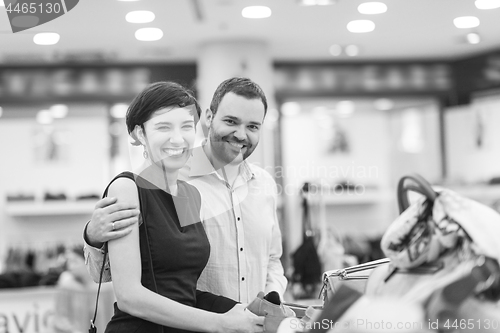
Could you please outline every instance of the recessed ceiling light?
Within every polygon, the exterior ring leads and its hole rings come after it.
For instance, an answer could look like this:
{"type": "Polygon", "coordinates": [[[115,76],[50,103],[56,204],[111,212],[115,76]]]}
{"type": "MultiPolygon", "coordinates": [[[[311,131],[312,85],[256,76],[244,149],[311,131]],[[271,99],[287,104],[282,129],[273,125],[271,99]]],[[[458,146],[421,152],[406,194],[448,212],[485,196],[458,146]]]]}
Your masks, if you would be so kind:
{"type": "Polygon", "coordinates": [[[458,28],[464,29],[469,28],[473,28],[479,26],[480,22],[478,18],[473,16],[465,16],[461,17],[458,17],[453,20],[455,26],[458,28]]]}
{"type": "Polygon", "coordinates": [[[147,23],[151,22],[155,19],[155,15],[153,12],[149,11],[131,11],[133,12],[129,12],[126,16],[126,21],[130,23],[147,23]]]}
{"type": "Polygon", "coordinates": [[[475,1],[475,5],[478,9],[482,9],[484,10],[489,9],[493,9],[500,8],[500,0],[477,0],[475,1]]]}
{"type": "Polygon", "coordinates": [[[481,39],[479,34],[477,33],[468,33],[466,36],[467,42],[471,44],[476,44],[480,43],[481,39]]]}
{"type": "Polygon", "coordinates": [[[110,110],[110,113],[113,118],[125,118],[128,109],[128,105],[123,103],[119,103],[113,105],[110,110]]]}
{"type": "Polygon", "coordinates": [[[377,14],[385,13],[387,10],[387,5],[381,2],[365,2],[367,3],[363,3],[358,6],[358,11],[362,14],[366,14],[370,15],[377,14]]]}
{"type": "Polygon", "coordinates": [[[50,111],[48,110],[42,110],[38,112],[36,118],[37,122],[41,124],[50,124],[53,122],[53,118],[50,111]]]}
{"type": "Polygon", "coordinates": [[[254,19],[265,18],[270,17],[272,13],[270,8],[265,6],[251,6],[243,8],[242,13],[241,13],[244,18],[250,18],[254,19]]]}
{"type": "Polygon", "coordinates": [[[56,104],[51,107],[49,111],[50,111],[51,116],[54,118],[63,118],[67,116],[69,110],[67,105],[61,104],[56,104]]]}
{"type": "Polygon", "coordinates": [[[348,32],[349,31],[353,33],[364,33],[373,31],[375,29],[375,25],[373,21],[367,20],[353,20],[355,21],[350,21],[347,25],[348,32]]]}
{"type": "Polygon", "coordinates": [[[380,98],[374,101],[374,106],[377,110],[386,111],[391,109],[394,107],[394,103],[391,99],[385,98],[380,98]]]}
{"type": "Polygon", "coordinates": [[[136,31],[135,34],[136,39],[140,40],[141,41],[155,41],[161,39],[163,36],[163,32],[161,29],[157,28],[141,28],[136,31]]]}
{"type": "Polygon", "coordinates": [[[40,45],[52,45],[57,44],[60,39],[60,35],[56,33],[37,33],[33,38],[34,43],[40,45]]]}
{"type": "Polygon", "coordinates": [[[349,56],[354,57],[358,55],[359,55],[359,47],[356,45],[347,45],[345,49],[345,53],[349,56]]]}
{"type": "Polygon", "coordinates": [[[340,56],[342,52],[342,47],[340,45],[336,44],[329,46],[329,51],[332,56],[340,56]]]}

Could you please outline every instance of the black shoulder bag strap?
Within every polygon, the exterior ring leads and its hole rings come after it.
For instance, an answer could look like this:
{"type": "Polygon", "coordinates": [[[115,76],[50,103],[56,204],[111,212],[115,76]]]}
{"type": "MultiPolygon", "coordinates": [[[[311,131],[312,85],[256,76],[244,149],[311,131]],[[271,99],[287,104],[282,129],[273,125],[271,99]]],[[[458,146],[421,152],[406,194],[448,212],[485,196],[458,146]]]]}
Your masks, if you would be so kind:
{"type": "MultiPolygon", "coordinates": [[[[158,293],[158,290],[154,272],[152,258],[150,245],[148,232],[147,228],[146,219],[144,218],[143,217],[143,221],[145,237],[147,245],[149,257],[149,263],[151,275],[156,293],[158,293]]],[[[159,333],[163,333],[164,331],[163,326],[158,324],[158,331],[159,333]]],[[[143,211],[141,206],[141,212],[143,211]]]]}
{"type": "MultiPolygon", "coordinates": [[[[97,328],[95,325],[98,307],[98,302],[104,269],[108,251],[107,243],[105,244],[103,264],[101,268],[98,291],[97,292],[96,303],[94,315],[89,329],[89,333],[97,333],[97,328]]],[[[157,285],[154,273],[150,246],[148,233],[147,228],[146,219],[143,218],[144,230],[145,233],[149,257],[149,263],[154,286],[156,294],[158,292],[157,285]]],[[[112,182],[118,178],[122,177],[125,175],[122,173],[113,179],[105,190],[103,196],[103,198],[107,196],[108,189],[112,182]]],[[[139,197],[139,202],[141,211],[142,213],[142,202],[140,197],[140,193],[138,193],[139,197]]],[[[158,329],[160,333],[163,333],[163,326],[158,325],[158,329]]],[[[135,181],[135,179],[126,176],[124,177],[129,178],[135,181]]]]}
{"type": "MultiPolygon", "coordinates": [[[[97,327],[95,326],[96,318],[98,310],[98,304],[103,275],[106,261],[108,252],[108,248],[107,243],[105,243],[104,248],[104,255],[102,266],[100,271],[99,284],[96,299],[95,311],[94,312],[93,318],[90,322],[90,324],[89,333],[97,333],[97,327]]],[[[124,177],[130,178],[123,174],[125,173],[121,173],[114,178],[113,179],[108,185],[105,190],[102,196],[102,198],[107,197],[109,187],[117,178],[124,177]]]]}
{"type": "Polygon", "coordinates": [[[107,256],[107,242],[104,247],[104,256],[100,274],[98,290],[97,292],[95,309],[94,313],[93,318],[90,323],[89,333],[97,333],[97,328],[95,325],[96,318],[98,309],[98,305],[99,297],[102,281],[103,274],[106,260],[107,256]]]}

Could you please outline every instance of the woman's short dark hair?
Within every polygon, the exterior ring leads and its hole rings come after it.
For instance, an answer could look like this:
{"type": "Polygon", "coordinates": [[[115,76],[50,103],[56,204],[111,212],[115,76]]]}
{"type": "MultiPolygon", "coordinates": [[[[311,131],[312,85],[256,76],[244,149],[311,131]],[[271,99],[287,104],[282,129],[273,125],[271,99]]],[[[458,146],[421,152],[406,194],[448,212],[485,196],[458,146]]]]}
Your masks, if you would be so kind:
{"type": "Polygon", "coordinates": [[[222,82],[217,88],[213,96],[210,106],[211,111],[215,115],[218,110],[219,105],[221,101],[226,94],[230,92],[248,99],[260,99],[264,106],[264,116],[267,112],[267,100],[265,95],[263,91],[259,85],[247,78],[237,77],[233,77],[222,82]]]}
{"type": "Polygon", "coordinates": [[[168,107],[177,106],[182,108],[187,106],[194,105],[196,109],[196,114],[193,114],[194,118],[196,124],[200,118],[201,109],[192,92],[183,86],[175,82],[166,81],[152,83],[134,98],[127,111],[126,118],[126,123],[128,132],[134,140],[133,145],[140,145],[140,143],[135,135],[134,130],[137,125],[143,127],[143,124],[150,119],[152,114],[158,110],[168,107]]]}

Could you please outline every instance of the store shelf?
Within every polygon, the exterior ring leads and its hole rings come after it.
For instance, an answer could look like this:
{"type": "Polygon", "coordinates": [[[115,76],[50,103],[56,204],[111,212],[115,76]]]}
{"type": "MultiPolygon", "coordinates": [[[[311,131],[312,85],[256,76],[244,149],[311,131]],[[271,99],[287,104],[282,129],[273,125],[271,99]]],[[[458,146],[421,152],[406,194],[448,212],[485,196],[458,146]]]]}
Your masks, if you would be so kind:
{"type": "Polygon", "coordinates": [[[476,201],[489,203],[495,201],[500,200],[500,185],[472,185],[468,186],[455,186],[445,187],[454,191],[463,196],[476,201]]]}
{"type": "Polygon", "coordinates": [[[311,195],[311,203],[319,203],[321,198],[326,205],[369,205],[382,203],[391,200],[391,196],[389,192],[383,191],[366,191],[361,193],[349,192],[344,194],[340,194],[332,193],[320,195],[311,195]]]}
{"type": "Polygon", "coordinates": [[[89,201],[83,201],[79,202],[69,201],[47,202],[10,202],[6,203],[6,213],[11,216],[43,216],[66,215],[83,215],[90,214],[94,211],[95,202],[91,200],[89,201]]]}

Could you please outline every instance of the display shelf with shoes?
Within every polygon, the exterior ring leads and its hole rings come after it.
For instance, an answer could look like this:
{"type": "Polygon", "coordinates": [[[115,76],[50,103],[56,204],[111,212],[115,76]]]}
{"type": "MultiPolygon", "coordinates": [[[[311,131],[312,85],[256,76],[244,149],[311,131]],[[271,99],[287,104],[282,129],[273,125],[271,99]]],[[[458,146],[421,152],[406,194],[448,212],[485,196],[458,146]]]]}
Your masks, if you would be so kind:
{"type": "Polygon", "coordinates": [[[448,186],[447,188],[463,196],[468,198],[490,206],[496,201],[500,199],[500,185],[495,184],[495,185],[476,184],[472,185],[473,184],[465,186],[466,185],[458,186],[448,186]]]}
{"type": "Polygon", "coordinates": [[[338,205],[370,205],[388,202],[392,198],[390,192],[373,185],[355,184],[348,182],[344,182],[336,184],[315,184],[305,183],[304,185],[307,190],[307,194],[311,203],[313,204],[338,205]]]}
{"type": "Polygon", "coordinates": [[[19,216],[43,216],[66,215],[90,215],[94,209],[95,204],[94,200],[84,200],[80,201],[50,201],[46,202],[42,201],[24,202],[8,202],[5,204],[6,214],[14,217],[19,216]]]}

